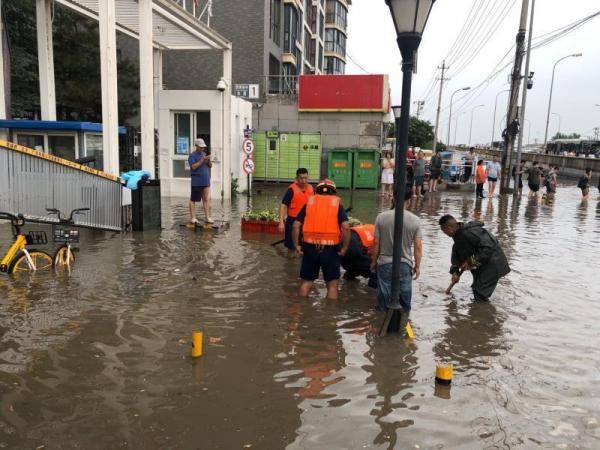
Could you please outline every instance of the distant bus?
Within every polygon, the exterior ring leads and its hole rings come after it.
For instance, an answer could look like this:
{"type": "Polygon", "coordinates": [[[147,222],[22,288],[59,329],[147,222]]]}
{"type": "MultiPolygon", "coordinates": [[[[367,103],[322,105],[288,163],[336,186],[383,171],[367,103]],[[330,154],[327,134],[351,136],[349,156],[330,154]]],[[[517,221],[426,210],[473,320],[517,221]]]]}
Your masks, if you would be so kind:
{"type": "Polygon", "coordinates": [[[600,158],[600,141],[583,139],[558,139],[547,143],[547,153],[561,155],[569,155],[591,157],[595,157],[600,158]]]}

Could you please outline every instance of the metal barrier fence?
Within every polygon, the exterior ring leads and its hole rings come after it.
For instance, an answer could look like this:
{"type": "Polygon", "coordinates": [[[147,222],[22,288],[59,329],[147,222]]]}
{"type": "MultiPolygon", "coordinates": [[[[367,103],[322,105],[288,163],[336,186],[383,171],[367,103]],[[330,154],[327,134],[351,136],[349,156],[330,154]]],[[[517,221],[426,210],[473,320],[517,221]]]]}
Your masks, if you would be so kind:
{"type": "Polygon", "coordinates": [[[117,231],[122,231],[122,185],[119,178],[60,158],[5,141],[0,141],[0,211],[16,214],[23,214],[27,220],[50,223],[57,223],[57,216],[48,214],[45,208],[57,208],[66,215],[75,208],[91,208],[85,214],[77,216],[76,221],[78,226],[117,231]]]}

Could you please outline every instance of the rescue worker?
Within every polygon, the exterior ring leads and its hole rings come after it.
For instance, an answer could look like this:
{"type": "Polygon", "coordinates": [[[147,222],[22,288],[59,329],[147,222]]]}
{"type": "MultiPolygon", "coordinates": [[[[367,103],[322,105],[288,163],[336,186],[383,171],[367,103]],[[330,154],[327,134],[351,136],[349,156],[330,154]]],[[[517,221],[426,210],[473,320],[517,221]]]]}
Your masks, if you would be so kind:
{"type": "Polygon", "coordinates": [[[371,272],[372,253],[374,241],[374,232],[375,226],[372,224],[362,224],[350,228],[351,236],[350,242],[348,250],[341,260],[341,264],[346,272],[343,278],[352,280],[359,276],[365,277],[369,280],[368,285],[373,288],[377,288],[377,278],[375,273],[371,272]]]}
{"type": "Polygon", "coordinates": [[[292,237],[292,230],[294,222],[300,211],[306,204],[308,200],[314,193],[313,188],[308,182],[309,174],[307,168],[298,168],[296,172],[296,180],[288,188],[284,196],[279,209],[279,231],[284,233],[284,244],[288,249],[290,253],[296,251],[292,237]]]}
{"type": "Polygon", "coordinates": [[[338,286],[340,275],[340,261],[347,251],[350,243],[350,227],[347,215],[339,197],[338,198],[335,184],[331,181],[326,179],[318,183],[316,190],[316,195],[311,196],[296,218],[293,227],[293,240],[296,252],[302,256],[302,261],[300,273],[301,283],[299,293],[300,297],[307,297],[314,282],[322,270],[327,289],[327,299],[338,299],[338,286]],[[302,228],[302,245],[300,241],[300,232],[302,228]]]}
{"type": "Polygon", "coordinates": [[[453,283],[457,282],[464,271],[471,271],[473,278],[472,290],[475,300],[489,300],[495,289],[500,278],[506,275],[511,271],[506,257],[496,237],[483,227],[483,223],[475,221],[466,223],[458,222],[452,215],[444,215],[439,219],[439,224],[443,232],[454,240],[452,251],[450,271],[453,283]]]}

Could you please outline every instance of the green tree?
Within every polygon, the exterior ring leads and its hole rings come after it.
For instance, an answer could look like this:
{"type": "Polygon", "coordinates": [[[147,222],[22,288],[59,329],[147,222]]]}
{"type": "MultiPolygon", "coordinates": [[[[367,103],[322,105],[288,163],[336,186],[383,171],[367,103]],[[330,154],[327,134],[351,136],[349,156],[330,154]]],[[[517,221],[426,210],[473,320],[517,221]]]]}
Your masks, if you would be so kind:
{"type": "MultiPolygon", "coordinates": [[[[76,120],[102,122],[99,41],[98,24],[57,4],[54,10],[53,31],[57,120],[76,120]]],[[[39,118],[40,114],[35,5],[35,0],[4,0],[2,5],[10,46],[12,94],[11,116],[21,118],[39,118]]],[[[123,123],[128,119],[136,115],[139,103],[139,81],[137,67],[128,59],[118,55],[119,122],[123,123]]]]}
{"type": "MultiPolygon", "coordinates": [[[[410,116],[408,140],[409,146],[425,148],[431,148],[432,146],[434,135],[434,129],[432,124],[428,121],[420,120],[413,116],[410,116]]],[[[388,131],[388,137],[395,137],[395,123],[392,123],[388,131]]]]}
{"type": "Polygon", "coordinates": [[[581,135],[577,133],[566,134],[566,133],[557,132],[552,139],[552,140],[561,139],[577,139],[581,138],[581,135]]]}

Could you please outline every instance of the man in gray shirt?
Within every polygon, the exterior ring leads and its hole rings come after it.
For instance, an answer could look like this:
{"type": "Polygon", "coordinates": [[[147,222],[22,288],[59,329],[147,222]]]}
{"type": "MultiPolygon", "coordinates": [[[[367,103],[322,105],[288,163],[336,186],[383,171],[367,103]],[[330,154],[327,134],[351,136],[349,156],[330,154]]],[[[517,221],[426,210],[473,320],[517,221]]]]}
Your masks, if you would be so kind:
{"type": "Polygon", "coordinates": [[[424,183],[425,167],[424,153],[421,151],[419,151],[415,160],[413,163],[414,179],[413,196],[422,197],[422,191],[424,183]]]}
{"type": "MultiPolygon", "coordinates": [[[[412,278],[417,279],[420,275],[420,266],[422,255],[422,243],[420,219],[405,208],[410,207],[411,191],[407,189],[405,195],[405,204],[403,228],[401,270],[400,303],[404,311],[410,312],[412,292],[412,278]]],[[[371,270],[378,273],[378,309],[387,310],[391,304],[392,265],[394,224],[395,222],[394,209],[378,214],[375,223],[375,237],[373,250],[371,270]]]]}

